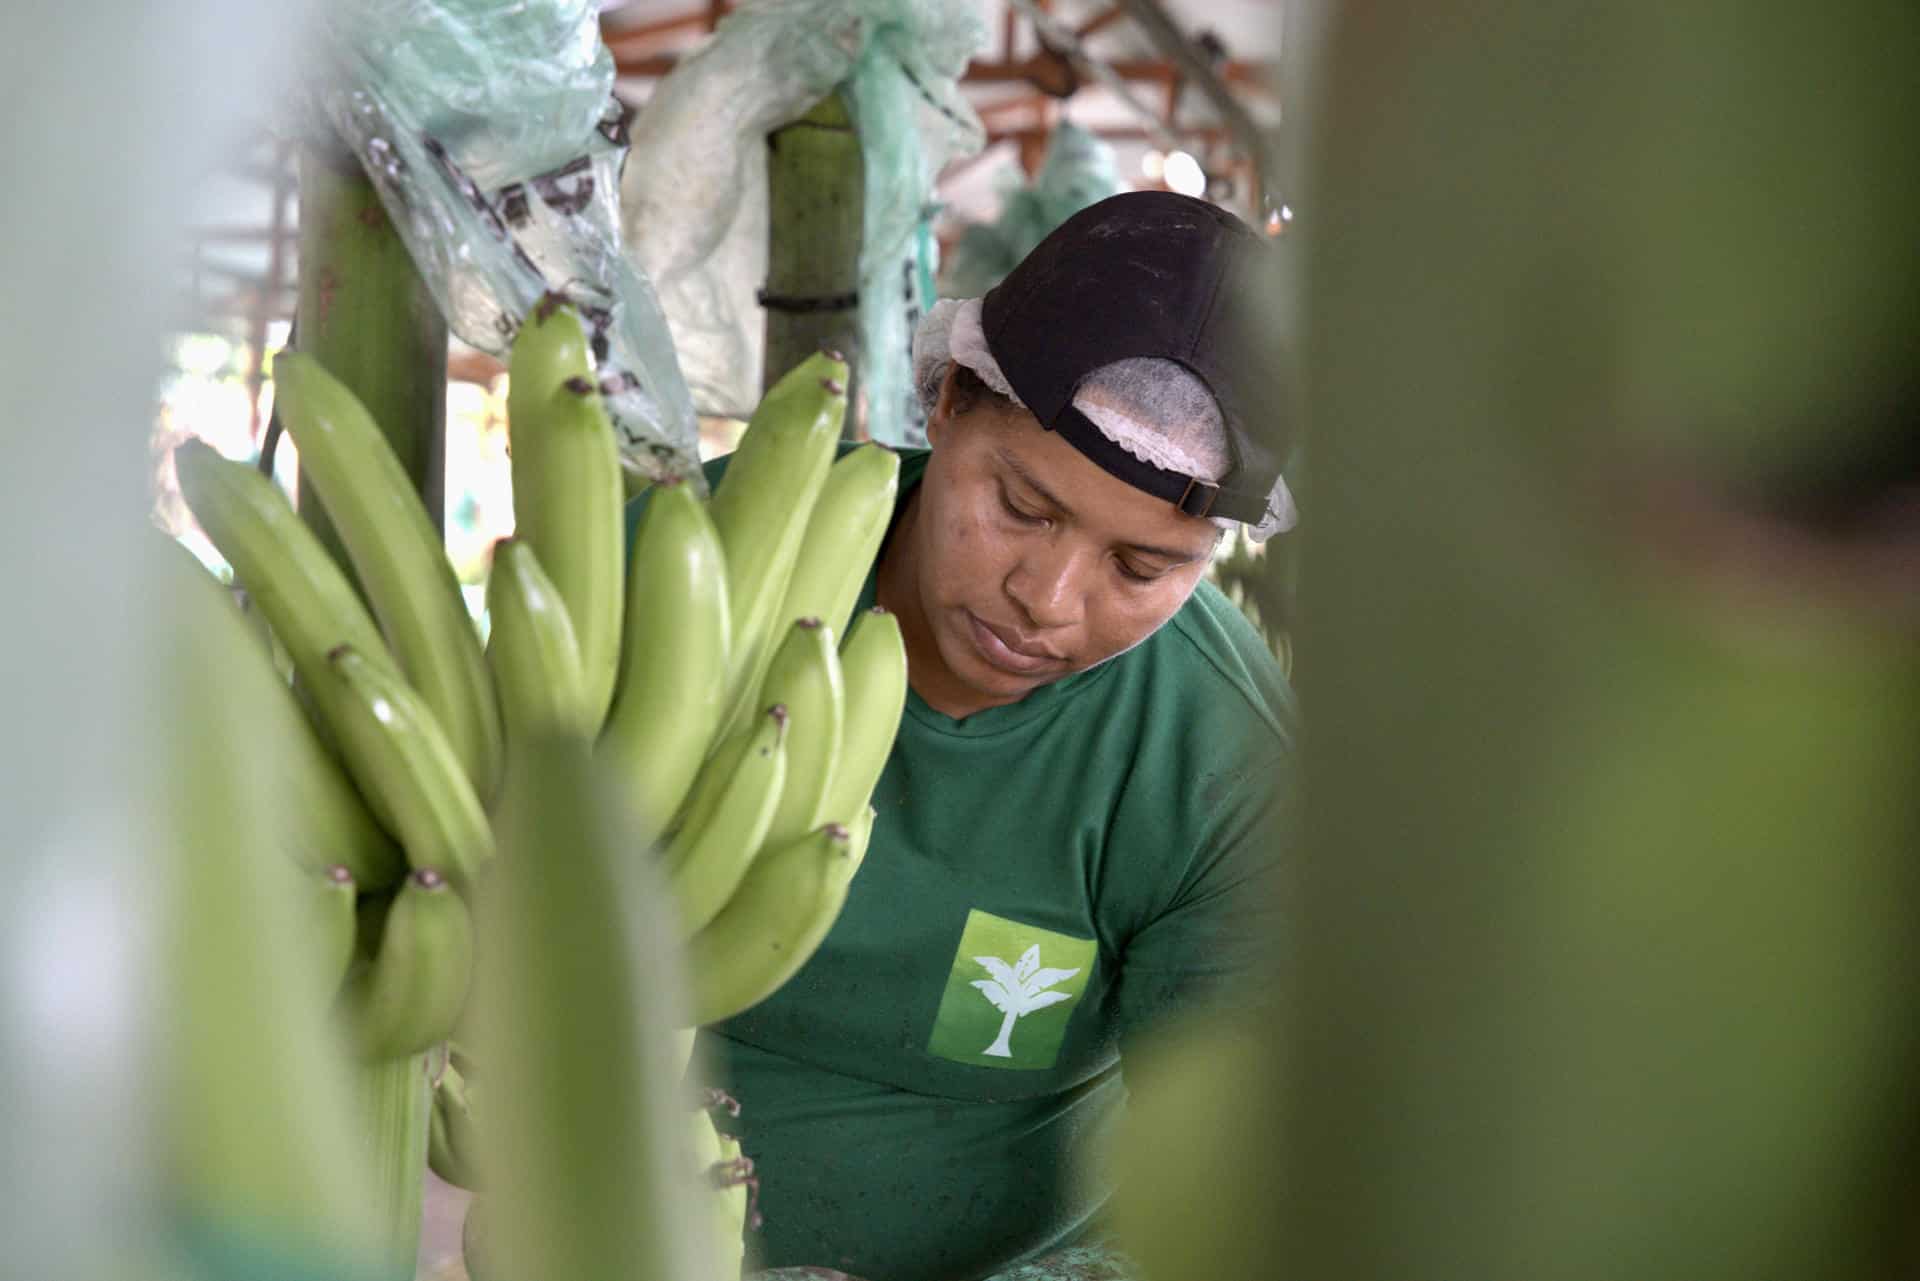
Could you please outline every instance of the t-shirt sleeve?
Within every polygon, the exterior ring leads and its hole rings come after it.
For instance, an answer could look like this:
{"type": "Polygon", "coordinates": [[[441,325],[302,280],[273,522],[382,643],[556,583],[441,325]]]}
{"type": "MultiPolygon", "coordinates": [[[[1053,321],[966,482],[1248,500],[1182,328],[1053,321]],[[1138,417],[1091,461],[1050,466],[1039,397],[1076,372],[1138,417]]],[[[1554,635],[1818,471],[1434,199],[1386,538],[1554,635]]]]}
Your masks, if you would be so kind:
{"type": "Polygon", "coordinates": [[[1215,1006],[1251,1007],[1269,998],[1284,931],[1285,901],[1284,880],[1295,840],[1297,787],[1289,755],[1248,770],[1220,798],[1189,857],[1185,876],[1161,912],[1137,930],[1125,944],[1117,990],[1120,1040],[1123,1056],[1127,1045],[1165,1020],[1215,1006]]]}

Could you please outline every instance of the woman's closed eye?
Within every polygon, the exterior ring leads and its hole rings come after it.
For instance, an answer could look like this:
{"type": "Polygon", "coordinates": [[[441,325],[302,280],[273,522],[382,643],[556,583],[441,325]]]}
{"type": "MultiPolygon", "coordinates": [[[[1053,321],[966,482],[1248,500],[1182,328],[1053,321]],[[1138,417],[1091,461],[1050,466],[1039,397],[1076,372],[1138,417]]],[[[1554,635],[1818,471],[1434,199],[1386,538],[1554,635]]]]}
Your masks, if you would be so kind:
{"type": "Polygon", "coordinates": [[[1000,492],[1000,499],[1003,510],[1011,518],[1021,524],[1037,527],[1048,523],[1048,518],[1036,512],[1026,510],[1017,503],[1003,487],[1000,492]]]}

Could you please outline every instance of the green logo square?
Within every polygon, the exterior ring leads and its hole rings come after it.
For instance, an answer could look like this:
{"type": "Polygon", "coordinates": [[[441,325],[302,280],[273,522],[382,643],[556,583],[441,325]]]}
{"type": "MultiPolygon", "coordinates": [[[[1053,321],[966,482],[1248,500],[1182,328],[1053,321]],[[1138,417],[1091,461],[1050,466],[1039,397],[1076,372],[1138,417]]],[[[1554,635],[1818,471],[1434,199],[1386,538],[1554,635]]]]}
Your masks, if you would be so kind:
{"type": "Polygon", "coordinates": [[[957,1062],[979,1066],[1019,1069],[1047,1069],[1056,1062],[1075,1003],[1085,989],[1096,954],[1096,942],[1026,925],[974,909],[969,914],[928,1043],[929,1053],[957,1062]]]}

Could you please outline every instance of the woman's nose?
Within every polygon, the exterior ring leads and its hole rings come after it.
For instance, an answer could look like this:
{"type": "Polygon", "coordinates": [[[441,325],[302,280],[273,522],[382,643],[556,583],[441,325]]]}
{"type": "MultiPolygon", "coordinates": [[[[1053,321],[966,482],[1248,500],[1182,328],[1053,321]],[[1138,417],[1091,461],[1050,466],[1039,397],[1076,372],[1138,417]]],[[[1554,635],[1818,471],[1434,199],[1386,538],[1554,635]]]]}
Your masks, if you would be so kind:
{"type": "Polygon", "coordinates": [[[1079,622],[1083,597],[1081,579],[1084,567],[1079,556],[1067,548],[1049,546],[1035,549],[1018,563],[1005,584],[1008,594],[1036,628],[1056,628],[1079,622]]]}

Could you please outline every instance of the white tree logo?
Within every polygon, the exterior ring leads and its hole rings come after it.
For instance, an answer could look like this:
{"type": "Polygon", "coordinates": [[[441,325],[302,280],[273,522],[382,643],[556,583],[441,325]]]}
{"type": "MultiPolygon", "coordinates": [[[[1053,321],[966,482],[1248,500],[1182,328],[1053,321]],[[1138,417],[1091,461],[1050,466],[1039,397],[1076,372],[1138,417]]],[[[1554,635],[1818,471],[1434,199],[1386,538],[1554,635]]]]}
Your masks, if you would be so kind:
{"type": "Polygon", "coordinates": [[[1070,993],[1046,990],[1080,973],[1079,967],[1072,969],[1040,968],[1040,950],[1037,942],[1024,952],[1017,963],[1011,966],[998,957],[978,956],[971,958],[993,975],[991,979],[975,980],[971,982],[1004,1016],[997,1038],[980,1053],[987,1056],[1011,1057],[1010,1038],[1017,1019],[1029,1013],[1071,999],[1070,993]]]}

